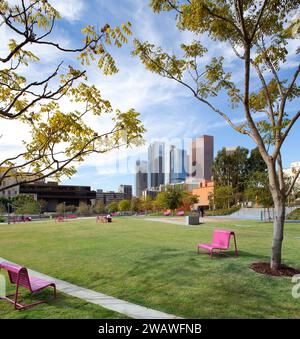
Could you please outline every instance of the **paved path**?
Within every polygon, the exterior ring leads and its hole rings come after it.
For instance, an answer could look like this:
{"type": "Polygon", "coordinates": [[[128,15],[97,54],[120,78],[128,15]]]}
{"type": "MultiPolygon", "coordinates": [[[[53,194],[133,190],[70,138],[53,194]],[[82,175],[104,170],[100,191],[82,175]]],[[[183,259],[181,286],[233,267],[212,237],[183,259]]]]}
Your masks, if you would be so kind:
{"type": "MultiPolygon", "coordinates": [[[[138,319],[181,319],[178,317],[173,315],[158,311],[138,305],[119,299],[88,289],[57,279],[35,271],[28,269],[30,275],[47,280],[55,282],[58,290],[62,292],[71,296],[79,298],[91,303],[101,306],[108,309],[125,315],[131,318],[138,319]]],[[[0,263],[7,260],[0,257],[0,263]]]]}
{"type": "Polygon", "coordinates": [[[171,219],[155,217],[148,217],[143,220],[158,222],[166,223],[170,224],[185,225],[186,225],[185,223],[185,219],[179,220],[181,219],[171,219]]]}

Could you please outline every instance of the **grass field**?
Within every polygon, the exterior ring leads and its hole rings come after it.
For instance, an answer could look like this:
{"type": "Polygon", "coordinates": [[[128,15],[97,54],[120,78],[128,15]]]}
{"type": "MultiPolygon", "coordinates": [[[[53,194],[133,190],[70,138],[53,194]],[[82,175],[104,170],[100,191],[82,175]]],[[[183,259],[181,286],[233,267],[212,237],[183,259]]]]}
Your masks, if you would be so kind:
{"type": "MultiPolygon", "coordinates": [[[[113,224],[98,224],[93,220],[76,220],[63,223],[48,222],[42,223],[36,222],[12,225],[0,225],[0,256],[57,278],[151,308],[189,318],[300,318],[300,299],[293,299],[291,293],[293,285],[290,278],[269,277],[257,274],[248,268],[250,263],[269,260],[272,238],[272,225],[250,221],[217,221],[194,227],[164,223],[126,217],[114,219],[113,224]],[[210,259],[208,255],[196,253],[196,244],[200,242],[209,242],[215,227],[235,230],[239,251],[239,257],[218,257],[210,259]]],[[[0,304],[0,318],[22,317],[35,318],[107,318],[123,316],[60,293],[56,301],[26,311],[18,312],[12,310],[12,306],[1,300],[0,304]]],[[[284,263],[300,269],[300,223],[286,224],[283,252],[284,263]]]]}

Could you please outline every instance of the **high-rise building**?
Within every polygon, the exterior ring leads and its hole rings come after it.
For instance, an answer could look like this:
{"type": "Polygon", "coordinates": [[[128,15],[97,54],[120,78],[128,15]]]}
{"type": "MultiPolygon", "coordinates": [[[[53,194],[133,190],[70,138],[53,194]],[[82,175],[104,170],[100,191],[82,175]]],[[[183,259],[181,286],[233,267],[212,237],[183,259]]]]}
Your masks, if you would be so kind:
{"type": "Polygon", "coordinates": [[[210,181],[212,177],[212,168],[214,156],[213,157],[214,151],[214,136],[203,135],[203,136],[193,139],[190,145],[189,164],[189,180],[194,181],[206,180],[210,181]]]}
{"type": "Polygon", "coordinates": [[[142,196],[142,192],[147,189],[148,183],[148,175],[147,168],[148,164],[147,161],[136,160],[136,187],[135,185],[136,190],[136,195],[137,197],[141,197],[142,196]]]}
{"type": "Polygon", "coordinates": [[[165,182],[165,144],[161,142],[154,142],[149,146],[148,151],[148,174],[149,172],[148,181],[148,187],[159,187],[159,186],[164,184],[165,182]]]}
{"type": "MultiPolygon", "coordinates": [[[[300,169],[300,162],[294,162],[290,164],[290,167],[283,170],[285,175],[291,179],[292,180],[293,180],[295,176],[300,169]]],[[[295,188],[300,188],[300,175],[296,181],[295,188]]]]}
{"type": "Polygon", "coordinates": [[[124,199],[131,199],[132,197],[132,185],[120,185],[118,191],[120,193],[124,194],[124,199]]]}
{"type": "Polygon", "coordinates": [[[185,150],[177,148],[176,147],[172,145],[170,148],[169,163],[169,183],[172,184],[180,183],[184,182],[187,176],[186,165],[187,167],[187,155],[185,150]]]}

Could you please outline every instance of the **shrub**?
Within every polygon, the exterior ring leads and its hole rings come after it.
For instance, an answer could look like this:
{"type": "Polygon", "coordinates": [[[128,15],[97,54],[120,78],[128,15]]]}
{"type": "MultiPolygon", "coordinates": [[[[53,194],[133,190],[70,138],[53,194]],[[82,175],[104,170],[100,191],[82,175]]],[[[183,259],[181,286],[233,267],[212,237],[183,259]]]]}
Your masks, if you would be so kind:
{"type": "Polygon", "coordinates": [[[78,214],[89,214],[90,212],[90,210],[89,205],[85,204],[87,203],[81,202],[80,201],[77,211],[78,214]]]}
{"type": "Polygon", "coordinates": [[[298,208],[296,209],[287,215],[286,219],[291,220],[300,220],[300,208],[298,208]]]}
{"type": "Polygon", "coordinates": [[[216,216],[229,215],[233,213],[238,211],[240,208],[240,206],[234,206],[228,209],[224,209],[210,210],[205,211],[205,215],[208,216],[216,216]]]}

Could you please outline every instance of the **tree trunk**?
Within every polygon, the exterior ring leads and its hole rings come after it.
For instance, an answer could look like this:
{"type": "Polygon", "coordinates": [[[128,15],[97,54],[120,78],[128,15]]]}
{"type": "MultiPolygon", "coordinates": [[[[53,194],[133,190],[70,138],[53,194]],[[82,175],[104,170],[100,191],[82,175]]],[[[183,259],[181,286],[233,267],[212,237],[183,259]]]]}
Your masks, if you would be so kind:
{"type": "Polygon", "coordinates": [[[285,203],[284,199],[280,199],[275,202],[274,207],[274,231],[272,248],[271,267],[271,268],[276,269],[278,269],[281,265],[281,256],[283,237],[284,226],[285,216],[285,203]]]}
{"type": "Polygon", "coordinates": [[[281,258],[282,248],[283,236],[285,217],[285,194],[284,190],[280,190],[279,180],[277,170],[276,172],[276,167],[274,163],[269,163],[268,166],[269,181],[270,187],[270,191],[273,199],[274,205],[274,217],[273,238],[272,249],[271,264],[270,262],[271,268],[276,269],[280,268],[281,264],[281,258]]]}

